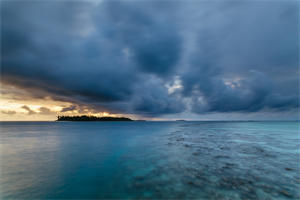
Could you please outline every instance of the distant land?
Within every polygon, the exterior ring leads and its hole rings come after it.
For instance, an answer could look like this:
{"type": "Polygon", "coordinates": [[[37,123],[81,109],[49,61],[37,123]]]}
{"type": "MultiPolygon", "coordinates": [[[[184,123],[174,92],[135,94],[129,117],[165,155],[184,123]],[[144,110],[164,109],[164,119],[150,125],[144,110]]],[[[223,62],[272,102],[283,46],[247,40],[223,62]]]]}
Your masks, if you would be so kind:
{"type": "Polygon", "coordinates": [[[133,121],[132,119],[125,117],[101,117],[91,116],[84,115],[80,116],[57,116],[57,121],[133,121]]]}

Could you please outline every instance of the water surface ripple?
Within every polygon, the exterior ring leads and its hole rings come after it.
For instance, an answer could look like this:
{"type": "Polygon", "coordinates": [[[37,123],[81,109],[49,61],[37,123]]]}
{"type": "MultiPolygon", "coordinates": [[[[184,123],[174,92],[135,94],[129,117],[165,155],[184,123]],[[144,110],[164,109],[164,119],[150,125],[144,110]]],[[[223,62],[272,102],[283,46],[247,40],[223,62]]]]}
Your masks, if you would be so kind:
{"type": "Polygon", "coordinates": [[[0,199],[68,199],[72,198],[81,199],[143,199],[147,198],[160,199],[300,199],[300,147],[299,122],[2,122],[1,127],[0,156],[1,154],[0,193],[0,199]]]}

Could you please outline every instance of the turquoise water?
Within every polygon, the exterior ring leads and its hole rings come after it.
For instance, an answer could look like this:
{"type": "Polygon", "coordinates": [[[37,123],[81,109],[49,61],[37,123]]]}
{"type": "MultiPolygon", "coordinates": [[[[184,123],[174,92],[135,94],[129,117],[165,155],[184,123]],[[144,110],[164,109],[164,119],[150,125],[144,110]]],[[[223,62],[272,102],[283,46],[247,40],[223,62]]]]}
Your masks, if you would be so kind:
{"type": "Polygon", "coordinates": [[[115,198],[120,199],[218,199],[300,199],[300,122],[1,122],[0,156],[1,165],[0,182],[0,199],[101,199],[115,198]]]}

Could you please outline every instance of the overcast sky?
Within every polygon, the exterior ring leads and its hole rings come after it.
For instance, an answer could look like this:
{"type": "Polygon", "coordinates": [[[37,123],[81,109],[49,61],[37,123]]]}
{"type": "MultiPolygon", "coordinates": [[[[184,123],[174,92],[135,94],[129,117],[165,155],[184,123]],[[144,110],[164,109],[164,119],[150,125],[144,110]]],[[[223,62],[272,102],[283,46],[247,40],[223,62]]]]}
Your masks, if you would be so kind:
{"type": "MultiPolygon", "coordinates": [[[[84,110],[94,112],[105,112],[135,116],[139,118],[170,119],[299,119],[299,1],[131,1],[38,1],[1,1],[1,78],[3,98],[7,104],[14,103],[27,98],[31,102],[52,101],[51,106],[41,105],[36,111],[25,102],[20,108],[26,115],[68,113],[74,111],[84,114],[84,110]],[[60,102],[62,106],[57,111],[53,110],[53,102],[60,102]]],[[[19,111],[12,107],[1,106],[2,117],[16,115],[19,111]]]]}

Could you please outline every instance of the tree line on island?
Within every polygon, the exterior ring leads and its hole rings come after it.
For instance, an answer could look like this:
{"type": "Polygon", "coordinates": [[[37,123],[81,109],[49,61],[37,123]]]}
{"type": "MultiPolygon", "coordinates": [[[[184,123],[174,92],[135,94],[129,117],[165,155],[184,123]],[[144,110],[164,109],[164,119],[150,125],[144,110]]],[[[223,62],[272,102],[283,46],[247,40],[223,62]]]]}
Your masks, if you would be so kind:
{"type": "Polygon", "coordinates": [[[57,121],[133,121],[132,119],[125,117],[100,117],[92,116],[83,115],[79,116],[57,116],[57,121]]]}

